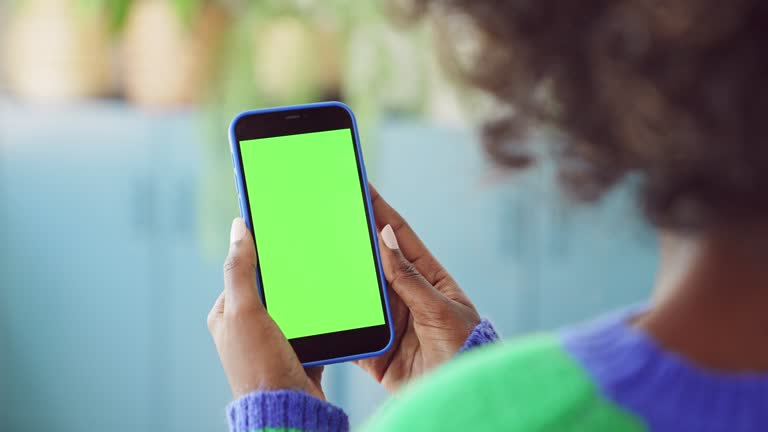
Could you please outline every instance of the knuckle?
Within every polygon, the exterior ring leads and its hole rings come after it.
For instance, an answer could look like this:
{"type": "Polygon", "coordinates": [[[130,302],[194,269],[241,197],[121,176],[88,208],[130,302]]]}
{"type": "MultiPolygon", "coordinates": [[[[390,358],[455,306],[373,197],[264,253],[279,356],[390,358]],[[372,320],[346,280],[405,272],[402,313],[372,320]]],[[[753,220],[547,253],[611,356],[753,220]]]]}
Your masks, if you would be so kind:
{"type": "Polygon", "coordinates": [[[231,256],[226,259],[223,266],[223,270],[226,278],[229,278],[230,280],[243,282],[246,281],[250,282],[255,271],[255,266],[250,260],[245,257],[234,255],[236,256],[231,256]]]}
{"type": "Polygon", "coordinates": [[[400,283],[412,281],[421,279],[421,275],[413,264],[408,261],[403,259],[397,264],[395,274],[393,279],[393,283],[400,283]]]}
{"type": "Polygon", "coordinates": [[[237,255],[229,255],[224,262],[223,269],[225,273],[233,273],[243,268],[245,264],[244,259],[237,255]]]}
{"type": "Polygon", "coordinates": [[[253,316],[257,315],[261,309],[261,305],[258,299],[253,299],[255,300],[241,301],[234,302],[231,307],[226,308],[225,312],[231,317],[239,318],[253,316]]]}
{"type": "Polygon", "coordinates": [[[431,276],[431,281],[433,281],[436,286],[441,283],[445,281],[450,281],[451,277],[445,269],[438,265],[436,269],[433,272],[431,276]]]}
{"type": "Polygon", "coordinates": [[[422,312],[425,316],[429,317],[431,321],[441,323],[449,321],[453,314],[452,308],[449,302],[445,301],[447,299],[440,298],[435,301],[426,302],[422,305],[423,307],[422,312]]]}

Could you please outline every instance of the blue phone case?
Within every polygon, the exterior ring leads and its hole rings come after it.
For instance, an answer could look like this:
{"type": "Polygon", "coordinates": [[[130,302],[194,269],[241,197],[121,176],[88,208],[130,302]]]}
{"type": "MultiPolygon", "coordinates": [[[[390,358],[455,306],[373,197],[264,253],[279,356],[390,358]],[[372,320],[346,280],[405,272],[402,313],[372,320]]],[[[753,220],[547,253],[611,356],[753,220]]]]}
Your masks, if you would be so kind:
{"type": "MultiPolygon", "coordinates": [[[[333,106],[342,108],[348,112],[352,121],[356,150],[360,156],[358,169],[360,170],[364,184],[368,184],[367,176],[363,160],[363,156],[360,146],[360,141],[355,117],[351,109],[343,103],[334,101],[254,110],[242,112],[235,117],[230,125],[229,131],[230,149],[235,175],[240,213],[250,230],[254,231],[250,221],[250,209],[244,204],[246,200],[243,195],[244,187],[244,175],[241,169],[240,153],[237,148],[239,144],[235,135],[235,125],[244,117],[249,115],[333,106]]],[[[378,356],[389,350],[393,345],[395,336],[388,297],[388,288],[382,267],[378,243],[378,234],[375,223],[369,189],[363,188],[367,205],[368,216],[372,223],[371,230],[374,240],[374,246],[377,259],[378,272],[383,290],[384,305],[390,334],[390,338],[386,346],[378,351],[317,361],[304,363],[303,366],[308,367],[337,363],[378,356]]],[[[264,297],[261,279],[257,271],[257,284],[260,296],[264,297]]]]}

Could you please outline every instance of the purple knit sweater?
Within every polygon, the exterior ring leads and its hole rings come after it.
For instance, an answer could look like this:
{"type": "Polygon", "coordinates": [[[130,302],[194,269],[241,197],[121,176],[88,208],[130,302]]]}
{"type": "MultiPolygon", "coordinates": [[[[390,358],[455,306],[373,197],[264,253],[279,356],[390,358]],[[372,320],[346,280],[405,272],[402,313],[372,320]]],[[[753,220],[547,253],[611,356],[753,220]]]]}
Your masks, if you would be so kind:
{"type": "MultiPolygon", "coordinates": [[[[251,393],[231,403],[228,408],[228,419],[231,432],[250,432],[268,429],[292,429],[304,431],[331,432],[342,432],[350,430],[347,416],[342,409],[300,391],[286,390],[277,391],[259,391],[251,393]]],[[[483,319],[475,328],[459,351],[460,354],[485,344],[492,343],[500,338],[489,320],[483,319]]]]}

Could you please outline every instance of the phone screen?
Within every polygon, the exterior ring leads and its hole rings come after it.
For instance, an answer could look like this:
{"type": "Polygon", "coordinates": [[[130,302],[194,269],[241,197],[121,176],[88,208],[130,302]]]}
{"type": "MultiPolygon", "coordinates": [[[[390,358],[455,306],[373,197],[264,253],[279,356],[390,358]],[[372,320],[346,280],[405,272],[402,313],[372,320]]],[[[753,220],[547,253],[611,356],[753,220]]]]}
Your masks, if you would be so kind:
{"type": "Polygon", "coordinates": [[[352,129],[337,129],[240,141],[241,158],[254,235],[257,247],[264,301],[269,312],[287,338],[291,339],[383,325],[385,321],[374,251],[367,219],[362,179],[358,166],[352,129]]]}

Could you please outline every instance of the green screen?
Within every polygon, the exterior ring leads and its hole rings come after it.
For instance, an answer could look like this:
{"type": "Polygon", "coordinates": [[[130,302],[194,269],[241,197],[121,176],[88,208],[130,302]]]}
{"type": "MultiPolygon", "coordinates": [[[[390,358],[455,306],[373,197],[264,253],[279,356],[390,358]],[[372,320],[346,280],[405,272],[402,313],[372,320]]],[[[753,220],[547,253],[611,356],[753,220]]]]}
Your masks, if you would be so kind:
{"type": "Polygon", "coordinates": [[[351,129],[318,132],[241,141],[241,152],[246,185],[258,252],[265,300],[270,314],[289,339],[385,324],[378,283],[351,129]]]}

